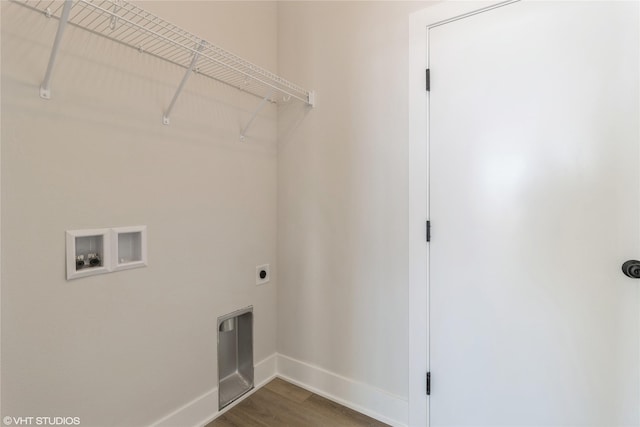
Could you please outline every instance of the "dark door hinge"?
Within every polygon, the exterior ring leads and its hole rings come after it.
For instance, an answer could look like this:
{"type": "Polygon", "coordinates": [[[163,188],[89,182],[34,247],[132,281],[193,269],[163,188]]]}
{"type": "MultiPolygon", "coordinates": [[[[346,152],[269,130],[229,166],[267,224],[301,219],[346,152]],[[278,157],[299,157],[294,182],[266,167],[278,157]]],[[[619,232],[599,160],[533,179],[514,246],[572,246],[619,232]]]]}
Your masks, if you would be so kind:
{"type": "Polygon", "coordinates": [[[430,69],[426,69],[426,91],[430,91],[430,69]]]}
{"type": "Polygon", "coordinates": [[[431,377],[430,372],[427,372],[426,377],[426,394],[429,395],[431,394],[431,377]]]}
{"type": "Polygon", "coordinates": [[[430,221],[427,221],[426,224],[426,241],[429,242],[430,242],[431,238],[431,226],[430,221]]]}

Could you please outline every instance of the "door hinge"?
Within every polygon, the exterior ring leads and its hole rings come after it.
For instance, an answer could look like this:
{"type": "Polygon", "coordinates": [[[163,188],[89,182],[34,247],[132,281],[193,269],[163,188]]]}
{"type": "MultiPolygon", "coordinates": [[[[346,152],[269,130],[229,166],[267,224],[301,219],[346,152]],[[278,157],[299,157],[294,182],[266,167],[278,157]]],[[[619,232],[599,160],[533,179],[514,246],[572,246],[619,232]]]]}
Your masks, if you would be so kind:
{"type": "Polygon", "coordinates": [[[426,241],[429,242],[430,242],[431,238],[431,226],[430,221],[426,221],[426,241]]]}
{"type": "Polygon", "coordinates": [[[430,395],[431,391],[431,379],[430,372],[427,372],[426,377],[426,394],[429,395],[430,395]]]}
{"type": "Polygon", "coordinates": [[[430,91],[430,69],[426,69],[426,91],[430,91]]]}

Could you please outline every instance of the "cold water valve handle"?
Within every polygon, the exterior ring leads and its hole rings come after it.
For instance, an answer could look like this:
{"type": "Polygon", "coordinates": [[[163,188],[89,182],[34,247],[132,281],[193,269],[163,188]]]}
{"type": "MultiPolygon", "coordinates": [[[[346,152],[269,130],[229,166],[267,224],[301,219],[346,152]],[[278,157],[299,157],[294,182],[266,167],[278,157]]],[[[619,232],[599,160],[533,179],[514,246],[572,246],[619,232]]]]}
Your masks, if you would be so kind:
{"type": "Polygon", "coordinates": [[[622,270],[625,275],[631,278],[638,279],[640,279],[640,261],[636,260],[627,260],[622,266],[622,270]]]}

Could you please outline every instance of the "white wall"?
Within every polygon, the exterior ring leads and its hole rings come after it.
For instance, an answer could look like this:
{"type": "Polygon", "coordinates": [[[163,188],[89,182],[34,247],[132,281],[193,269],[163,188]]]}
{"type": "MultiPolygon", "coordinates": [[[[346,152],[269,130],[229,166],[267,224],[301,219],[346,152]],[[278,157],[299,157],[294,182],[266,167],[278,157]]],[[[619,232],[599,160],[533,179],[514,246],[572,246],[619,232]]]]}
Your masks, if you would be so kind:
{"type": "MultiPolygon", "coordinates": [[[[2,1],[2,416],[79,416],[83,425],[145,426],[216,386],[216,317],[253,303],[255,319],[255,362],[273,354],[276,348],[276,108],[267,109],[255,122],[244,145],[238,141],[239,130],[260,100],[196,75],[192,77],[177,104],[169,127],[161,125],[161,117],[184,73],[180,68],[71,27],[66,32],[53,82],[50,102],[38,98],[38,88],[45,70],[57,23],[14,3],[2,1]],[[135,225],[148,225],[149,267],[70,281],[65,281],[65,229],[135,225]],[[256,288],[255,265],[272,263],[272,283],[256,288]]],[[[144,7],[267,68],[277,71],[277,6],[271,2],[144,2],[144,7]]]]}
{"type": "Polygon", "coordinates": [[[146,425],[211,390],[216,385],[215,324],[217,316],[252,303],[255,307],[255,361],[263,360],[278,349],[287,363],[302,362],[359,387],[372,400],[363,399],[366,411],[391,414],[391,421],[406,422],[408,339],[408,97],[409,12],[426,7],[429,2],[144,2],[143,7],[295,82],[318,90],[318,106],[311,111],[295,101],[277,110],[270,107],[255,121],[246,144],[238,143],[238,132],[257,104],[256,99],[198,76],[192,78],[175,108],[170,127],[161,126],[162,117],[184,70],[69,27],[53,82],[53,100],[44,101],[37,97],[57,23],[14,3],[2,2],[2,415],[79,415],[84,425],[146,425]],[[64,280],[64,230],[68,229],[146,224],[149,230],[149,267],[72,281],[64,280]],[[254,286],[254,265],[272,263],[272,283],[259,289],[254,286]],[[405,404],[387,412],[372,401],[381,395],[405,404]]]}
{"type": "Polygon", "coordinates": [[[278,166],[278,252],[280,274],[278,288],[278,352],[406,401],[408,390],[408,82],[409,12],[428,6],[428,2],[283,2],[278,4],[278,65],[281,74],[295,81],[309,82],[318,93],[317,107],[305,116],[297,109],[284,106],[278,112],[279,149],[278,166]]]}

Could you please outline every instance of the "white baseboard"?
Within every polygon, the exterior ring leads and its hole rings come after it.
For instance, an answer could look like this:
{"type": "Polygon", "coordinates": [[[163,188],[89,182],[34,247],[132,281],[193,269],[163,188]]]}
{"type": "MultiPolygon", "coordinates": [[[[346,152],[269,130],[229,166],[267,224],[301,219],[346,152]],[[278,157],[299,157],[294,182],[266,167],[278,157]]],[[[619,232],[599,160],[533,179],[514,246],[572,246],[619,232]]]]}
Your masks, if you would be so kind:
{"type": "Polygon", "coordinates": [[[152,427],[180,427],[189,426],[200,427],[205,425],[242,401],[262,386],[277,376],[285,380],[326,398],[390,425],[396,427],[405,427],[408,423],[408,404],[407,400],[366,384],[344,377],[321,368],[280,354],[275,353],[256,364],[254,370],[255,388],[225,408],[221,411],[217,411],[218,403],[218,391],[217,387],[205,393],[152,424],[152,427]]]}
{"type": "Polygon", "coordinates": [[[277,354],[274,353],[256,364],[254,368],[254,382],[255,388],[222,410],[218,412],[218,389],[216,387],[184,405],[152,424],[152,427],[170,427],[201,426],[205,425],[243,400],[263,385],[275,378],[277,365],[276,358],[277,354]]]}
{"type": "Polygon", "coordinates": [[[405,427],[408,423],[408,400],[363,383],[341,376],[318,367],[278,353],[277,358],[277,376],[283,379],[308,390],[380,421],[396,427],[405,427]]]}

